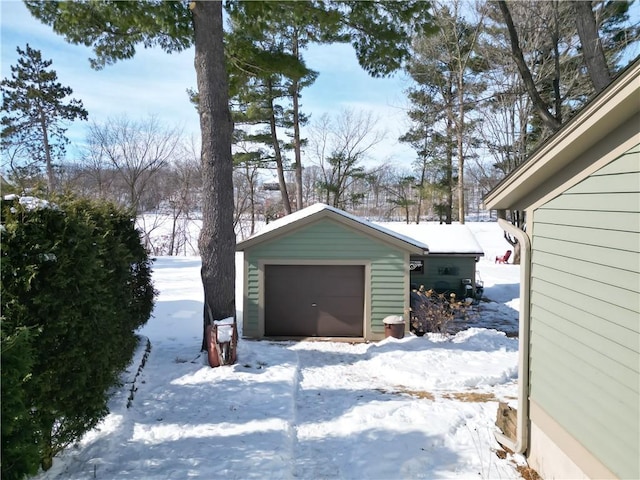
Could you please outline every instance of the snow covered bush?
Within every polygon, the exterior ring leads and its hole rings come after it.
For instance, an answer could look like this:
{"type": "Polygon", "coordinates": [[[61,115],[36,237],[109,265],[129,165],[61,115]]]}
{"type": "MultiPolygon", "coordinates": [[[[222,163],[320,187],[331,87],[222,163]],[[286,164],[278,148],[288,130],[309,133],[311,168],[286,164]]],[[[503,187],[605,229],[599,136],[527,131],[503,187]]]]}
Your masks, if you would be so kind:
{"type": "Polygon", "coordinates": [[[151,282],[151,263],[130,215],[114,205],[62,198],[51,203],[55,208],[44,205],[26,206],[11,198],[2,204],[1,269],[2,293],[2,341],[3,361],[6,342],[24,328],[30,333],[23,341],[32,357],[23,359],[23,370],[6,386],[3,367],[2,412],[3,423],[2,434],[2,478],[18,478],[34,469],[33,461],[23,466],[26,456],[7,463],[5,446],[10,443],[12,452],[19,452],[27,446],[15,444],[35,438],[42,468],[51,467],[53,456],[95,426],[107,413],[108,390],[118,382],[119,373],[128,365],[137,343],[134,331],[147,321],[152,311],[155,292],[151,282]],[[7,400],[15,409],[24,404],[23,414],[4,415],[7,400]],[[30,427],[32,431],[15,438],[14,421],[21,422],[22,428],[30,427]]]}

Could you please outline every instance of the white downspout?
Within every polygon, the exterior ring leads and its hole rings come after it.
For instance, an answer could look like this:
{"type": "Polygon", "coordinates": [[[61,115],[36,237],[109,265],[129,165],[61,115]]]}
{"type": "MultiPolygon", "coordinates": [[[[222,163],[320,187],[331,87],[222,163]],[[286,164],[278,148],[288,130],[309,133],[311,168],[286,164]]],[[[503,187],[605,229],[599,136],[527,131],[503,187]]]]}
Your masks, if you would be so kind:
{"type": "Polygon", "coordinates": [[[521,454],[525,452],[528,446],[529,426],[529,346],[530,320],[530,282],[531,260],[531,243],[527,234],[504,219],[498,219],[499,226],[508,233],[516,237],[520,245],[521,250],[520,271],[520,297],[519,322],[518,393],[516,442],[500,432],[495,434],[496,440],[503,445],[507,447],[515,453],[521,454]]]}

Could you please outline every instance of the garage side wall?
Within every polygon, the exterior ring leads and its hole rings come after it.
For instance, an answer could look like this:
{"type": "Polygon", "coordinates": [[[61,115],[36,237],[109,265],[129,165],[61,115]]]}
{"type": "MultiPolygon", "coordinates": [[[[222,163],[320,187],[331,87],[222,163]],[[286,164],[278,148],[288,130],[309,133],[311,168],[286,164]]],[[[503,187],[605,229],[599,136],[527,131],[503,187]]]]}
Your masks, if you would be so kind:
{"type": "MultiPolygon", "coordinates": [[[[638,459],[640,432],[640,260],[640,148],[636,147],[533,212],[531,306],[530,370],[533,437],[537,430],[556,433],[551,439],[590,476],[597,477],[601,471],[592,469],[597,462],[621,478],[640,478],[638,459]],[[592,453],[590,462],[584,451],[592,453]]],[[[532,439],[531,463],[546,478],[559,478],[563,474],[546,469],[544,459],[550,456],[539,447],[550,443],[532,439]]]]}
{"type": "Polygon", "coordinates": [[[245,252],[245,295],[243,321],[243,333],[245,337],[259,338],[264,335],[264,325],[262,325],[261,284],[262,275],[260,269],[261,264],[319,263],[334,264],[360,264],[368,266],[365,270],[369,276],[365,281],[365,286],[368,290],[365,294],[365,310],[366,322],[364,330],[368,340],[380,339],[384,337],[384,327],[382,320],[389,315],[403,315],[408,311],[409,287],[408,275],[409,259],[408,253],[358,231],[353,230],[338,222],[325,218],[287,234],[254,246],[245,252]]]}
{"type": "Polygon", "coordinates": [[[425,289],[434,289],[438,291],[445,291],[454,292],[459,296],[465,291],[462,287],[462,279],[466,278],[470,279],[475,286],[476,266],[475,257],[461,256],[429,255],[431,256],[417,257],[412,256],[411,260],[423,260],[423,272],[412,271],[410,275],[410,282],[417,286],[424,285],[425,289]]]}

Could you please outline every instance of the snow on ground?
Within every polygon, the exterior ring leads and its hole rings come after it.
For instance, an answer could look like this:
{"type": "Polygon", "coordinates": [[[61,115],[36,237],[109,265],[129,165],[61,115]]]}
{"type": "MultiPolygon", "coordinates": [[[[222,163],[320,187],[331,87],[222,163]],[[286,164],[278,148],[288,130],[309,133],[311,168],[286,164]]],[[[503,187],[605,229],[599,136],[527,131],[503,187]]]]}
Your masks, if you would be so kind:
{"type": "MultiPolygon", "coordinates": [[[[504,332],[479,326],[503,326],[505,331],[517,331],[518,266],[492,264],[490,252],[478,265],[489,301],[481,303],[472,326],[449,337],[431,333],[423,337],[389,338],[378,343],[279,342],[239,340],[237,364],[213,369],[206,366],[206,358],[200,354],[202,306],[199,257],[160,257],[155,262],[154,279],[159,295],[153,317],[139,333],[150,340],[151,349],[147,354],[143,341],[126,376],[127,383],[112,398],[110,415],[75,447],[56,458],[52,470],[38,475],[37,479],[184,479],[188,478],[265,479],[348,479],[521,478],[515,467],[522,457],[499,458],[494,451],[500,448],[493,437],[498,400],[512,400],[516,397],[517,365],[517,339],[507,337],[504,332]],[[147,361],[136,377],[144,355],[147,361]],[[134,394],[127,409],[131,389],[134,394]]],[[[500,231],[496,224],[470,224],[484,249],[504,250],[500,231]]],[[[241,280],[237,280],[238,304],[241,308],[241,280]]]]}

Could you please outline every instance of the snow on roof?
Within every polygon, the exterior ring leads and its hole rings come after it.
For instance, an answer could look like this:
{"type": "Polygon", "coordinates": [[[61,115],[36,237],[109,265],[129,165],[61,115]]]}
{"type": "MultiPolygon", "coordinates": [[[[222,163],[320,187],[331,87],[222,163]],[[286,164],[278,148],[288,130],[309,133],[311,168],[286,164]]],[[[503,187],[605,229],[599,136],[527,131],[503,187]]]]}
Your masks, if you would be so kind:
{"type": "Polygon", "coordinates": [[[324,211],[330,211],[336,214],[395,238],[403,241],[424,250],[428,250],[428,246],[424,243],[414,237],[404,235],[403,233],[386,228],[379,224],[373,223],[356,216],[334,207],[321,203],[317,203],[280,218],[268,224],[262,229],[246,240],[254,239],[268,233],[324,211]]]}
{"type": "Polygon", "coordinates": [[[472,232],[466,225],[456,224],[423,223],[419,224],[408,224],[401,222],[383,222],[384,227],[398,233],[414,239],[428,245],[429,254],[467,254],[484,255],[483,250],[472,232]]]}

